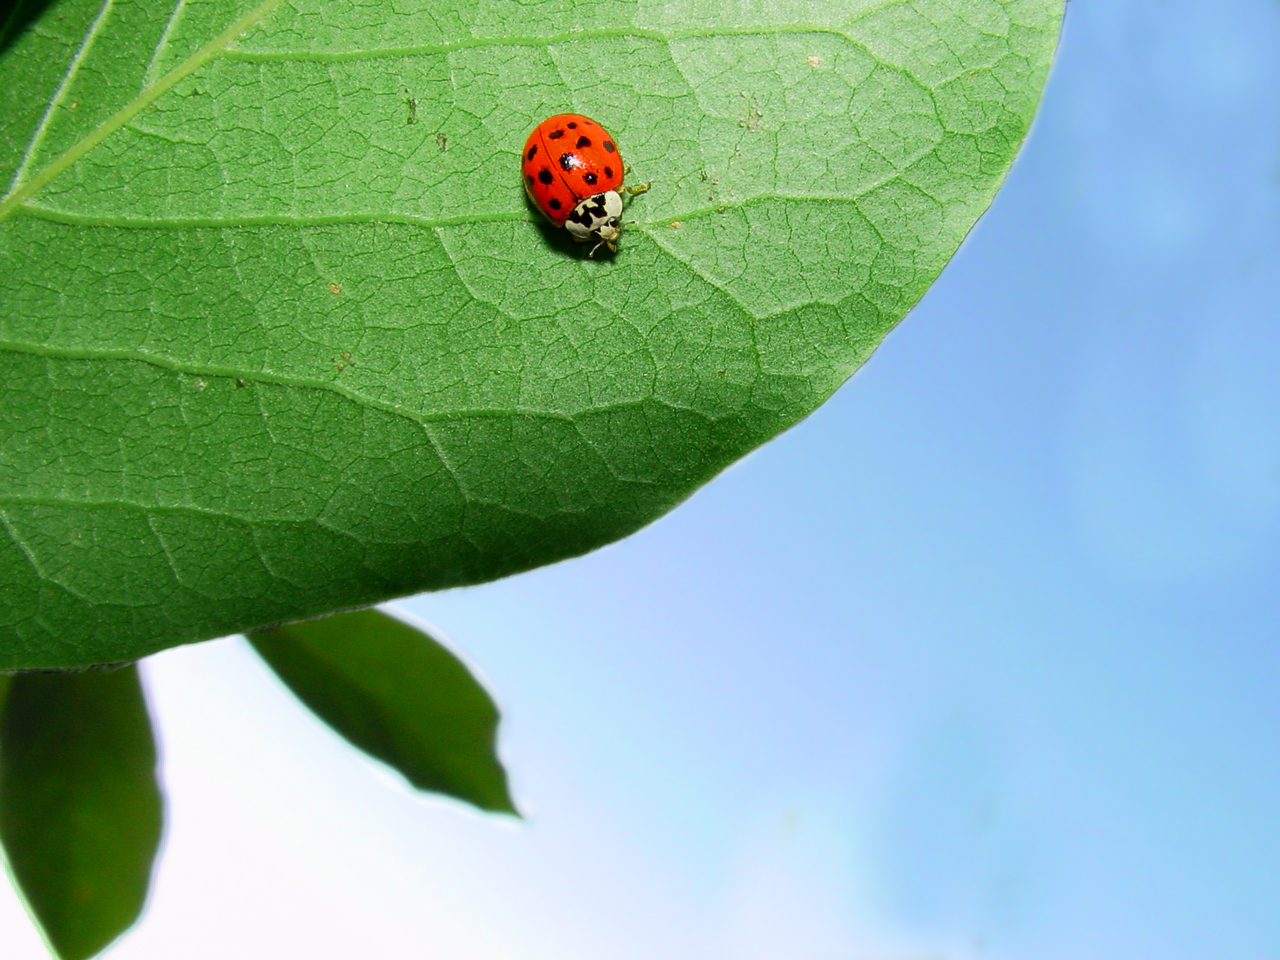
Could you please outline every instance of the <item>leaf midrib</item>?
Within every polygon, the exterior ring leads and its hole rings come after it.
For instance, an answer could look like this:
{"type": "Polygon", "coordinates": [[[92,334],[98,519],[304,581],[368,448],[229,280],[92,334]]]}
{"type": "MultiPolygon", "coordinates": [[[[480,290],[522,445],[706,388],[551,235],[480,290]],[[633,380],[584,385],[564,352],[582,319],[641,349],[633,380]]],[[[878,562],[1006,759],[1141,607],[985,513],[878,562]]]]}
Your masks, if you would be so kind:
{"type": "MultiPolygon", "coordinates": [[[[143,88],[135,98],[29,179],[17,185],[0,203],[0,222],[10,218],[29,198],[179,82],[221,54],[245,32],[272,12],[283,0],[264,0],[259,6],[235,21],[176,67],[153,84],[143,88]]],[[[56,103],[66,85],[65,78],[52,102],[56,103]]]]}

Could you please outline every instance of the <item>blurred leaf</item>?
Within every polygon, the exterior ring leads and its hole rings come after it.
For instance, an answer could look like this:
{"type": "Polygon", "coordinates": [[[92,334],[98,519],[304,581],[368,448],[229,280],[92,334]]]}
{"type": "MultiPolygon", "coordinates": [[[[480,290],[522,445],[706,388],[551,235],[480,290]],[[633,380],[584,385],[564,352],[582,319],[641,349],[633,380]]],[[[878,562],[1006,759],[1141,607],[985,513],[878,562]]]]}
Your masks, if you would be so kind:
{"type": "Polygon", "coordinates": [[[156,748],[136,664],[111,671],[21,674],[4,679],[9,689],[0,709],[0,832],[11,875],[51,946],[63,960],[78,960],[95,955],[135,922],[143,908],[162,831],[163,801],[156,773],[156,748]]]}
{"type": "Polygon", "coordinates": [[[661,0],[362,0],[226,0],[164,5],[61,0],[0,55],[0,184],[12,184],[0,201],[0,568],[0,666],[67,665],[134,658],[161,648],[419,591],[487,580],[591,550],[651,522],[737,458],[807,415],[851,375],[922,294],[992,199],[1029,126],[1054,50],[1062,0],[661,0]],[[518,179],[518,152],[535,122],[572,108],[610,128],[647,194],[633,200],[620,254],[591,261],[530,210],[518,179]]]}
{"type": "Polygon", "coordinates": [[[517,813],[508,791],[506,774],[496,755],[496,734],[499,712],[491,697],[456,656],[424,632],[377,610],[362,610],[255,632],[249,641],[286,684],[317,715],[355,746],[396,769],[417,788],[446,794],[489,811],[517,813]]]}

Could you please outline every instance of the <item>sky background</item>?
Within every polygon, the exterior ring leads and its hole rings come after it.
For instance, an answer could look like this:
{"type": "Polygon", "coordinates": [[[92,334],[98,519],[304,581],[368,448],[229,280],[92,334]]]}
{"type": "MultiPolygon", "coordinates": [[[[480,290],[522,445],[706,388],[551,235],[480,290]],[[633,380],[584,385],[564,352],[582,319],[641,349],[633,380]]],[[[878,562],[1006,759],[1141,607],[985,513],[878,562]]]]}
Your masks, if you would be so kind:
{"type": "MultiPolygon", "coordinates": [[[[409,599],[400,608],[435,624],[484,676],[504,709],[501,746],[526,823],[474,814],[460,805],[416,795],[312,720],[238,638],[172,650],[145,664],[165,757],[170,826],[149,913],[109,960],[421,957],[437,960],[1113,960],[1280,960],[1280,299],[1280,2],[1263,0],[1072,0],[1055,69],[1034,131],[998,200],[921,303],[832,401],[635,537],[580,559],[479,588],[409,599]]],[[[0,938],[7,960],[47,956],[15,895],[0,889],[0,938]]]]}

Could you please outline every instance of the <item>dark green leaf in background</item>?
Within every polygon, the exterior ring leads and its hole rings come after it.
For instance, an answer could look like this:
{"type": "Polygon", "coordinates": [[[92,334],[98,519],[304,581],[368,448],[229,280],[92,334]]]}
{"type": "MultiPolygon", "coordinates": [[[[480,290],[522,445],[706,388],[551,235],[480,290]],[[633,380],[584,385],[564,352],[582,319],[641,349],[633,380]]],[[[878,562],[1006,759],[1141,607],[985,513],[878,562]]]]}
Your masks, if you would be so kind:
{"type": "Polygon", "coordinates": [[[376,610],[363,610],[256,632],[248,637],[255,648],[292,691],[325,722],[354,745],[398,770],[417,788],[445,794],[490,811],[517,813],[508,790],[505,772],[496,755],[497,707],[487,692],[455,655],[422,631],[376,610]]]}
{"type": "Polygon", "coordinates": [[[0,716],[0,834],[11,875],[51,946],[63,960],[80,960],[96,954],[136,921],[143,908],[162,831],[163,801],[156,774],[156,748],[136,665],[113,670],[25,674],[0,678],[0,716]]]}
{"type": "Polygon", "coordinates": [[[479,582],[584,552],[632,532],[667,511],[731,462],[808,414],[854,372],[925,290],[991,200],[1030,125],[1056,42],[1062,0],[544,0],[376,0],[155,4],[60,0],[0,55],[0,608],[0,666],[68,665],[133,658],[165,647],[428,589],[479,582]],[[620,254],[594,261],[553,236],[523,198],[517,154],[535,122],[568,109],[605,123],[648,193],[633,200],[620,254]]]}

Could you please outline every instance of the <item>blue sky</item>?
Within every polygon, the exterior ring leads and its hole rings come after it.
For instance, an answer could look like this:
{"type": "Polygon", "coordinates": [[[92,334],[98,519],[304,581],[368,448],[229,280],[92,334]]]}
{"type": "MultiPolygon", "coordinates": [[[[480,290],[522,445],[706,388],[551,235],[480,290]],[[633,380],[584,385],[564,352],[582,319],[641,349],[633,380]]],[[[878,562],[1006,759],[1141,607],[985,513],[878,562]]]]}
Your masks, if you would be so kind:
{"type": "MultiPolygon", "coordinates": [[[[587,557],[485,587],[415,598],[402,608],[439,626],[486,677],[505,709],[502,747],[529,822],[518,826],[414,795],[311,722],[237,640],[170,651],[147,664],[165,748],[172,826],[151,912],[112,960],[388,956],[475,960],[918,960],[979,958],[1280,959],[1280,598],[1280,7],[1271,0],[1072,0],[1056,69],[1034,132],[1003,192],[935,286],[861,372],[811,418],[731,469],[673,513],[630,539],[587,557]]],[[[17,960],[44,956],[15,898],[0,893],[0,938],[17,960]]]]}

